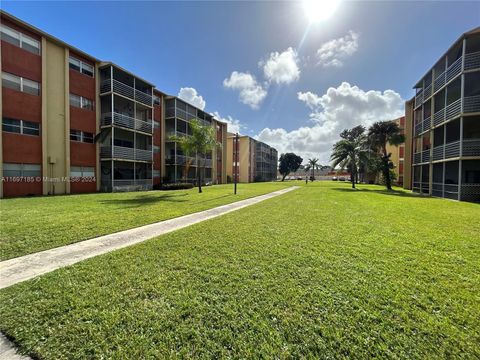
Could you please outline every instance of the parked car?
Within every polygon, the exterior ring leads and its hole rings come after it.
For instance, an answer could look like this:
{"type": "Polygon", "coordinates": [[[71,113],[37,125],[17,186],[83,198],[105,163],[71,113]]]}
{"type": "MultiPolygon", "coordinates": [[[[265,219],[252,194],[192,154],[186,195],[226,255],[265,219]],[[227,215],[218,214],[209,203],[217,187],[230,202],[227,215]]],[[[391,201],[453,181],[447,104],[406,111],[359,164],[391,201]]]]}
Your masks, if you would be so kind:
{"type": "Polygon", "coordinates": [[[332,181],[336,181],[339,179],[335,176],[333,176],[332,179],[332,181]]]}
{"type": "Polygon", "coordinates": [[[339,179],[337,180],[342,181],[346,181],[346,178],[344,177],[339,177],[339,179]]]}

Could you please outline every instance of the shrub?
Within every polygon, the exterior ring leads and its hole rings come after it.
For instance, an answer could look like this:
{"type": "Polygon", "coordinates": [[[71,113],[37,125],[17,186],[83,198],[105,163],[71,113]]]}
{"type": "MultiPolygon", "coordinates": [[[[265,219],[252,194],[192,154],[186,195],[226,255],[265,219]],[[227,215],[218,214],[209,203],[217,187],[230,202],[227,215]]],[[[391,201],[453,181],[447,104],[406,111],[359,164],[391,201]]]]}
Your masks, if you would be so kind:
{"type": "Polygon", "coordinates": [[[195,186],[191,183],[172,183],[168,184],[164,184],[160,185],[159,189],[162,190],[176,190],[187,189],[191,189],[195,186]]]}

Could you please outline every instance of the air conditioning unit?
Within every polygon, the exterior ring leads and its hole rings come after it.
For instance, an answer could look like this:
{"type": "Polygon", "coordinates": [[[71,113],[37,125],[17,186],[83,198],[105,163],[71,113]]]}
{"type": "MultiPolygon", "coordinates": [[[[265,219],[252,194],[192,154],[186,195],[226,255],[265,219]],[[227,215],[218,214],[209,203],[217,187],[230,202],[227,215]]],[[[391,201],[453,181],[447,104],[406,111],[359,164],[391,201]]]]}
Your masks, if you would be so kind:
{"type": "Polygon", "coordinates": [[[55,164],[56,162],[56,158],[51,156],[48,156],[48,163],[51,164],[55,164]]]}

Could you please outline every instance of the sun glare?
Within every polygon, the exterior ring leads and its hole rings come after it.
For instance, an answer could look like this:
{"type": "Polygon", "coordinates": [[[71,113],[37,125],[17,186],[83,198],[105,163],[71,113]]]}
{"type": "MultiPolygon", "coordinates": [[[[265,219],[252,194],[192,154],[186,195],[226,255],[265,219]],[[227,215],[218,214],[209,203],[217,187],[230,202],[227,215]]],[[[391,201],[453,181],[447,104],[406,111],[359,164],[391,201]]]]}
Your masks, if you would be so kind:
{"type": "Polygon", "coordinates": [[[339,4],[340,0],[303,0],[303,6],[305,14],[311,23],[316,23],[327,19],[333,15],[339,4]]]}

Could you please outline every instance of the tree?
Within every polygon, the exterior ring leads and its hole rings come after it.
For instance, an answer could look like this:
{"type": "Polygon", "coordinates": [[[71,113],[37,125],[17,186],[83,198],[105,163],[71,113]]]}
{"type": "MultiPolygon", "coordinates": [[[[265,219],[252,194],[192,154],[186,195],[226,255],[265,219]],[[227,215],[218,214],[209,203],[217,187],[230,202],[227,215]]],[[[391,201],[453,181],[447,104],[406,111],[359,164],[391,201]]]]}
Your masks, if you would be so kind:
{"type": "Polygon", "coordinates": [[[202,178],[201,174],[205,167],[206,159],[206,153],[212,151],[213,149],[221,147],[221,143],[217,142],[216,139],[215,129],[211,126],[205,126],[200,123],[200,121],[194,119],[189,122],[190,126],[190,134],[187,136],[172,136],[170,139],[177,142],[185,155],[187,157],[194,154],[196,158],[197,168],[196,170],[199,193],[202,193],[202,178]],[[200,160],[199,155],[203,155],[203,165],[200,160]]]}
{"type": "MultiPolygon", "coordinates": [[[[366,130],[363,125],[359,125],[350,129],[345,129],[340,133],[340,137],[346,140],[354,142],[361,141],[366,138],[364,134],[366,130]]],[[[359,181],[359,175],[364,174],[366,166],[365,159],[360,158],[357,167],[355,178],[356,183],[360,182],[359,181]]]]}
{"type": "Polygon", "coordinates": [[[308,165],[311,170],[312,170],[312,174],[311,181],[314,181],[315,177],[315,169],[319,169],[320,168],[319,159],[317,158],[311,158],[313,159],[308,159],[308,165]]]}
{"type": "Polygon", "coordinates": [[[281,154],[279,161],[279,172],[282,176],[282,181],[292,172],[294,172],[298,170],[303,161],[303,159],[299,156],[293,153],[284,153],[286,154],[281,154]]]}
{"type": "Polygon", "coordinates": [[[388,190],[392,189],[391,185],[392,179],[390,171],[394,166],[390,160],[391,154],[387,152],[387,144],[397,146],[405,141],[405,137],[401,132],[399,125],[394,121],[383,121],[374,123],[369,129],[368,136],[369,143],[372,149],[380,153],[381,157],[380,167],[385,184],[388,190]]]}
{"type": "Polygon", "coordinates": [[[359,163],[365,159],[368,153],[365,147],[365,136],[362,135],[353,140],[343,139],[334,144],[333,151],[331,155],[332,167],[334,168],[339,165],[343,169],[347,168],[351,175],[350,177],[352,188],[355,188],[355,183],[357,178],[358,170],[359,163]]]}

